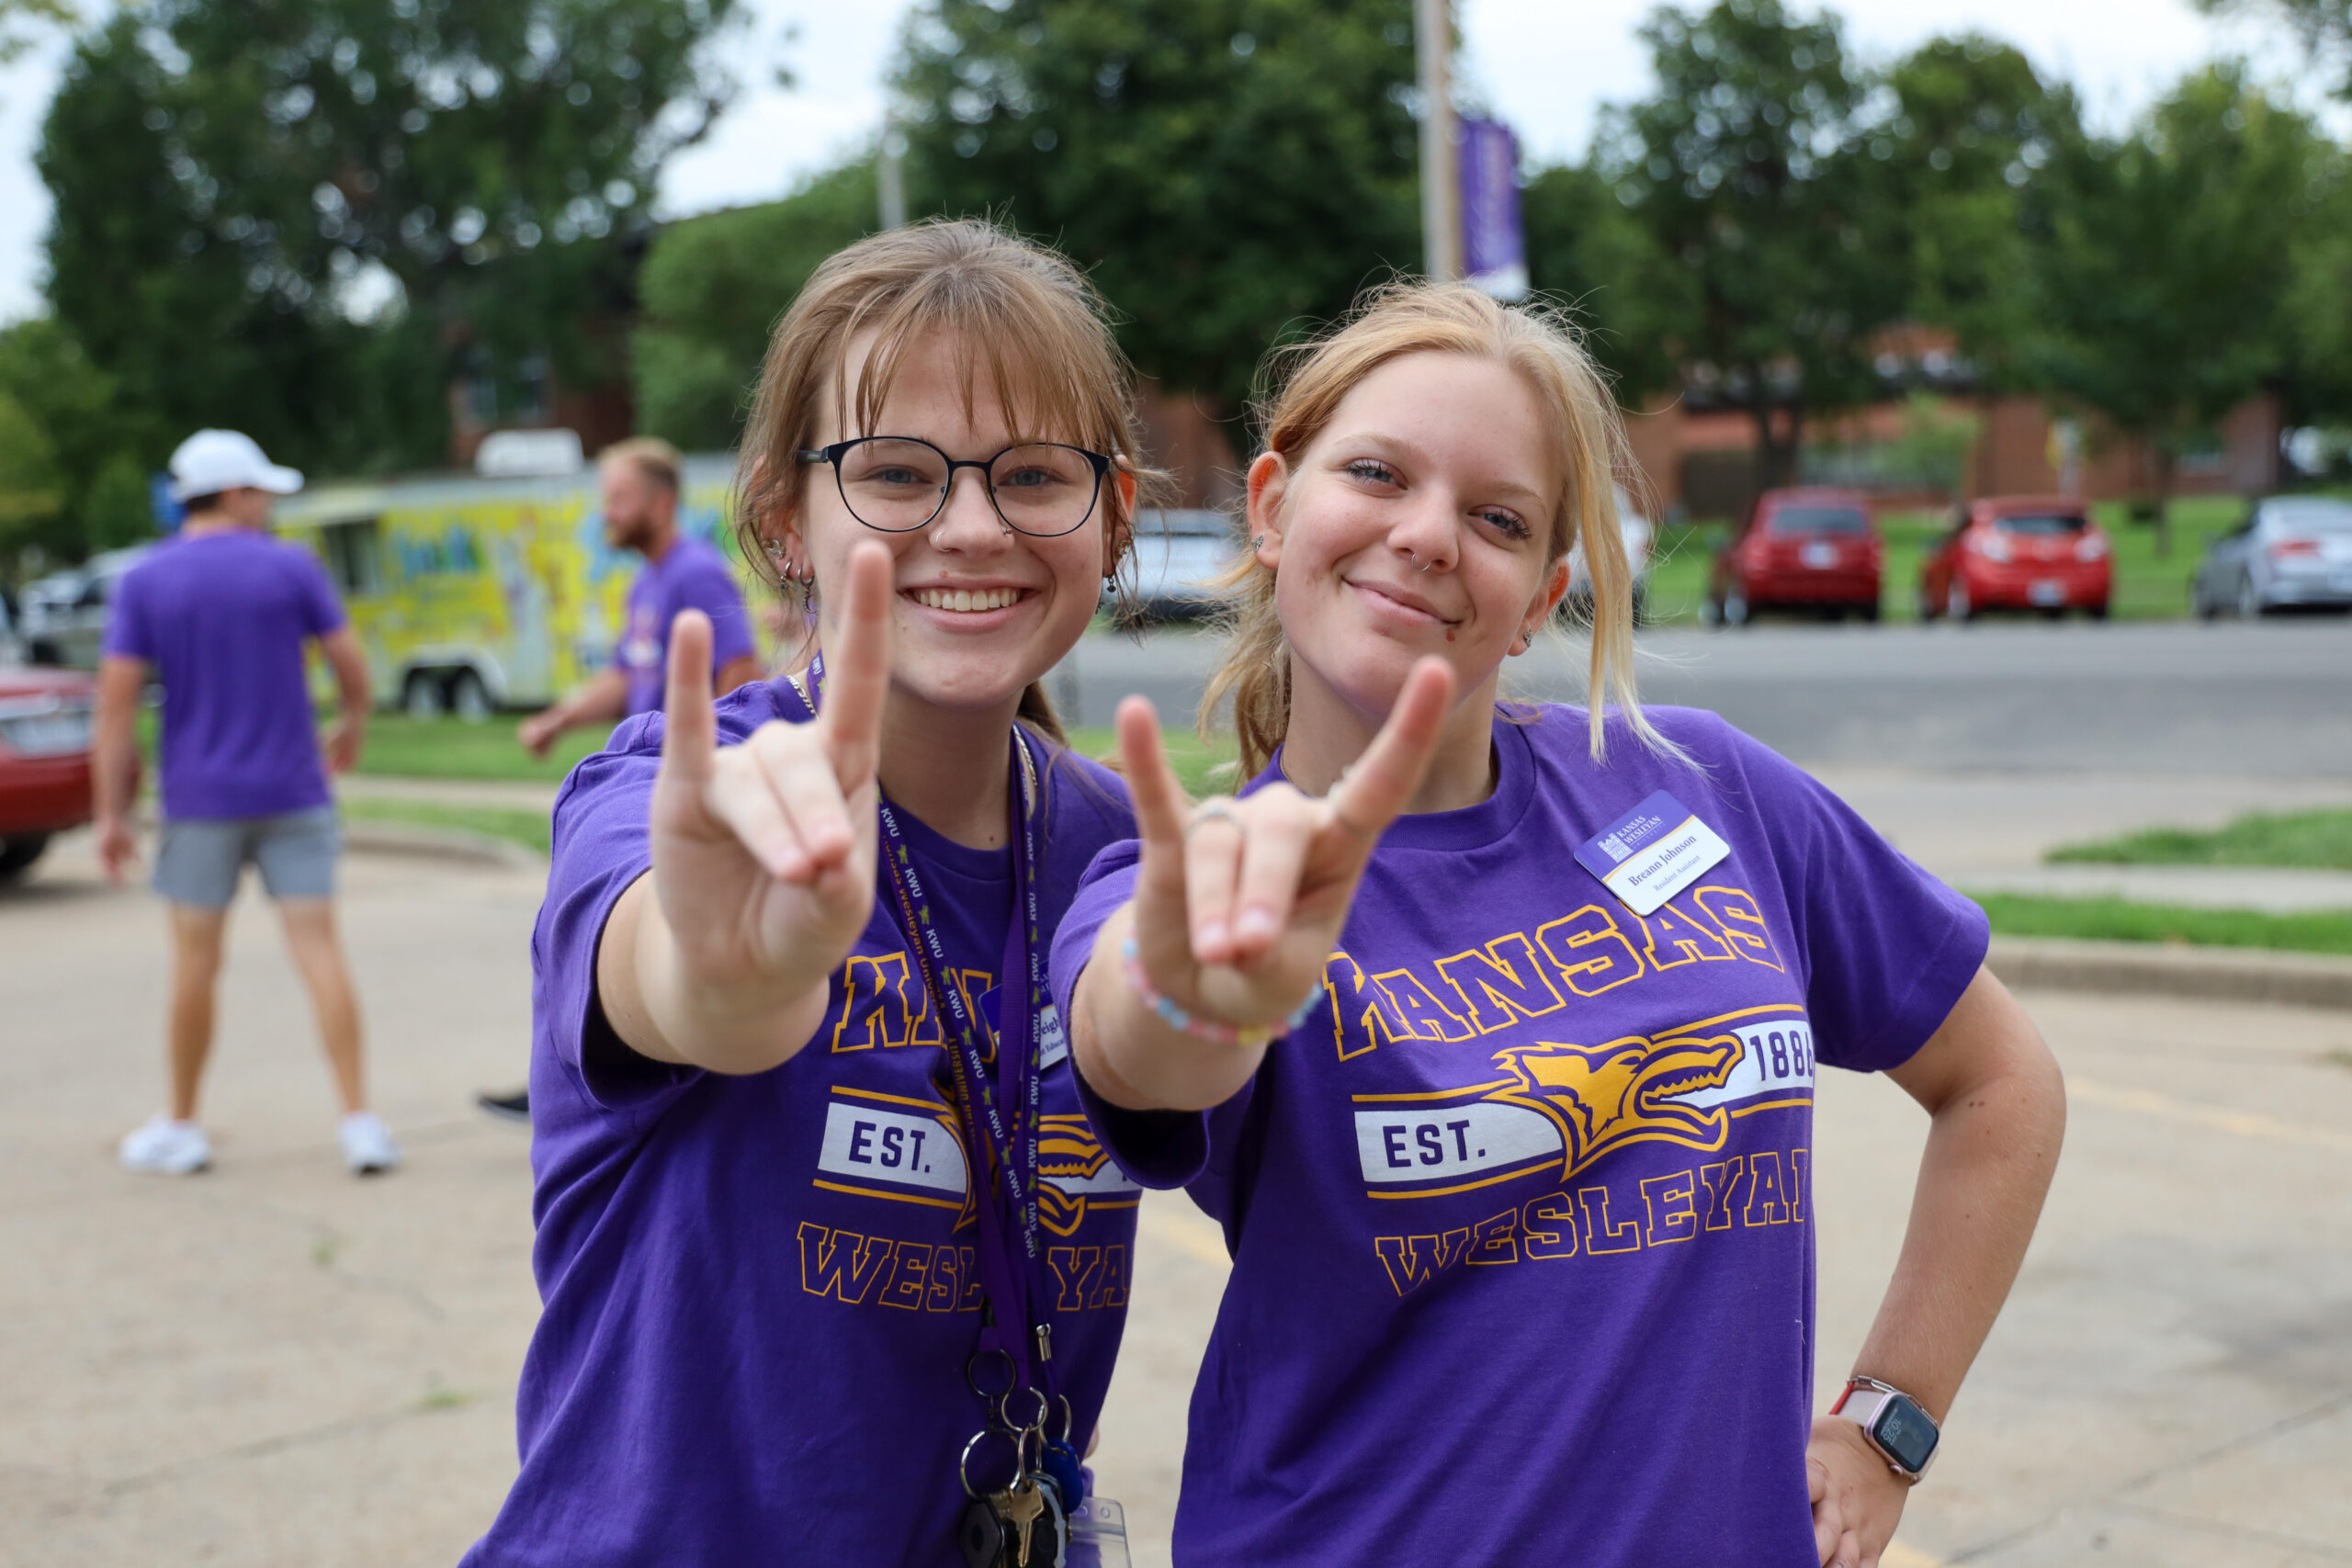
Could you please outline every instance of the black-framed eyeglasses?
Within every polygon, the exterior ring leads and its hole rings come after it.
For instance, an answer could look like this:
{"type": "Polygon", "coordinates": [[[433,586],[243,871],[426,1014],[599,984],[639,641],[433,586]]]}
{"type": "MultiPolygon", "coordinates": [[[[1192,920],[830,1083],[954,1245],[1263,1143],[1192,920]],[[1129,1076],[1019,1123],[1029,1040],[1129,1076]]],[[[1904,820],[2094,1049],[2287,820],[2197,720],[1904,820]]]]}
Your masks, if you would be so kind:
{"type": "Polygon", "coordinates": [[[896,436],[866,436],[797,453],[802,463],[831,465],[842,501],[858,522],[879,532],[902,533],[922,529],[944,509],[956,469],[979,468],[991,506],[1007,527],[1032,537],[1055,537],[1079,529],[1090,519],[1112,460],[1103,454],[1059,444],[1030,443],[1009,446],[987,460],[956,459],[924,439],[896,436]]]}

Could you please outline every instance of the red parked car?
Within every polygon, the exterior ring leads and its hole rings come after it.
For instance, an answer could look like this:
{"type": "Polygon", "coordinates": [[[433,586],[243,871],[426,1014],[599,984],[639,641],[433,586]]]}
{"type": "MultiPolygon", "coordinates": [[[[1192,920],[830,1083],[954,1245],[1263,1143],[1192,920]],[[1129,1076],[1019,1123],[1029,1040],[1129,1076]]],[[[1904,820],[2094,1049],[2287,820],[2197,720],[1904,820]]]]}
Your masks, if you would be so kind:
{"type": "Polygon", "coordinates": [[[2097,620],[2109,615],[2114,570],[2110,541],[2076,498],[2041,496],[1981,498],[1958,509],[1951,530],[1932,548],[1922,567],[1917,610],[1922,621],[1944,615],[1964,622],[1991,608],[2032,609],[2054,617],[2075,609],[2097,620]]]}
{"type": "Polygon", "coordinates": [[[91,751],[96,681],[86,673],[41,668],[0,667],[0,882],[17,876],[41,854],[52,834],[90,821],[93,810],[91,751]]]}
{"type": "Polygon", "coordinates": [[[1743,626],[1758,611],[1775,608],[1809,608],[1838,618],[1850,612],[1868,621],[1878,619],[1884,551],[1867,497],[1856,491],[1818,487],[1769,490],[1758,496],[1739,533],[1715,559],[1701,617],[1710,625],[1743,626]]]}

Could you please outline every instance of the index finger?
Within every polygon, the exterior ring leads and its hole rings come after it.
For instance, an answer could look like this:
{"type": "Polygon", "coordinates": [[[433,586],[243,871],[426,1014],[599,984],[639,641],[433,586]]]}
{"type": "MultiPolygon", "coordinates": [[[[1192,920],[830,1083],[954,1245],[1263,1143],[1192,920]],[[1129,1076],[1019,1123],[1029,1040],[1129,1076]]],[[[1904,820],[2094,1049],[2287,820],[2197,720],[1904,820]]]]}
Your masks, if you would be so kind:
{"type": "Polygon", "coordinates": [[[888,684],[892,566],[888,550],[876,542],[857,545],[849,557],[849,589],[834,647],[828,653],[820,723],[824,726],[838,779],[847,792],[862,785],[874,770],[881,710],[888,684]]]}
{"type": "Polygon", "coordinates": [[[1185,821],[1185,801],[1182,786],[1168,765],[1154,706],[1146,697],[1131,695],[1121,703],[1115,716],[1117,737],[1139,835],[1148,848],[1178,855],[1180,865],[1185,821]]]}
{"type": "Polygon", "coordinates": [[[1363,842],[1365,852],[1410,800],[1425,775],[1453,694],[1453,671],[1443,660],[1430,656],[1417,662],[1408,674],[1385,723],[1364,753],[1326,797],[1337,823],[1363,842]]]}
{"type": "Polygon", "coordinates": [[[711,671],[713,632],[707,616],[697,609],[683,610],[673,622],[667,656],[662,758],[664,770],[687,783],[699,783],[707,773],[717,740],[711,671]]]}

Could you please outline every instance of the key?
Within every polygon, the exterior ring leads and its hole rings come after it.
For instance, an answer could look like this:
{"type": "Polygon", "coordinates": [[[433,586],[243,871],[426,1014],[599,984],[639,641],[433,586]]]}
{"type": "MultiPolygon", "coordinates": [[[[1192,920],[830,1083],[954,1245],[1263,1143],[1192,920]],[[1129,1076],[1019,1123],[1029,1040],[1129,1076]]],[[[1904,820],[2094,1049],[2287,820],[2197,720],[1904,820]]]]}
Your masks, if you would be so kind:
{"type": "Polygon", "coordinates": [[[1046,1506],[1035,1476],[1023,1477],[1015,1486],[991,1495],[989,1501],[1007,1528],[1015,1550],[1008,1553],[1014,1568],[1032,1568],[1032,1538],[1035,1526],[1046,1506]]]}

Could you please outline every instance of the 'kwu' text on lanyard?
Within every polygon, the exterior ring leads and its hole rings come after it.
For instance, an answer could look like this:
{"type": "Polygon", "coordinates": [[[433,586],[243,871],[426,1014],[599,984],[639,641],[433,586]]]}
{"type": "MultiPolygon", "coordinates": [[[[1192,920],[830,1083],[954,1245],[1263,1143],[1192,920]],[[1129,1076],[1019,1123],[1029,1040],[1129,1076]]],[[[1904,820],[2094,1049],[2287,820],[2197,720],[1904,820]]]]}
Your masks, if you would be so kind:
{"type": "MultiPolygon", "coordinates": [[[[1036,886],[1038,809],[1037,769],[1024,735],[1015,725],[1011,741],[1020,791],[1012,803],[1017,901],[1007,941],[999,990],[997,1075],[988,1074],[983,1020],[975,1018],[960,987],[946,983],[949,968],[944,941],[895,807],[877,787],[877,810],[893,910],[934,1008],[953,1032],[948,1058],[979,1231],[978,1260],[990,1309],[983,1324],[982,1348],[999,1350],[1010,1359],[1018,1382],[1050,1396],[1050,1338],[1033,1313],[1042,1253],[1037,1204],[1045,980],[1036,886]],[[1007,1234],[1008,1217],[1020,1238],[1018,1258],[1007,1234]]],[[[792,682],[814,717],[821,693],[822,656],[811,662],[808,689],[792,682]]]]}

